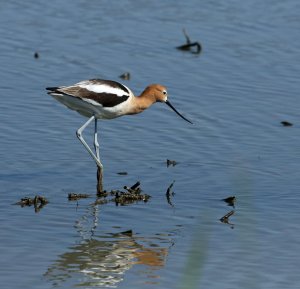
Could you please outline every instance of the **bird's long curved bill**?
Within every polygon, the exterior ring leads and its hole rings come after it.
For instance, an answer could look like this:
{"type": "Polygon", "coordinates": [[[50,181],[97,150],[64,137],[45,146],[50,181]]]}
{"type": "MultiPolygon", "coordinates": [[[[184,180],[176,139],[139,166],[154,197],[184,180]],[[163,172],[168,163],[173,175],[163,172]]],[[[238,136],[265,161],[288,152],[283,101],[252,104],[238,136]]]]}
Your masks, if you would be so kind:
{"type": "Polygon", "coordinates": [[[167,100],[165,103],[175,112],[183,119],[188,122],[192,124],[194,124],[186,118],[177,111],[171,103],[167,100]]]}

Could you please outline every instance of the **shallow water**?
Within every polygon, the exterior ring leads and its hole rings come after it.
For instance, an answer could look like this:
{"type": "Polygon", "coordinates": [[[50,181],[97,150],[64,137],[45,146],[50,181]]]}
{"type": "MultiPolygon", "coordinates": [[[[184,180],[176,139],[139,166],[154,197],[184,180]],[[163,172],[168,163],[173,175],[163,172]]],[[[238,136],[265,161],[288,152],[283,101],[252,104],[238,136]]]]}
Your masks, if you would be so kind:
{"type": "MultiPolygon", "coordinates": [[[[183,2],[159,1],[91,1],[8,1],[0,4],[1,61],[0,150],[0,219],[1,223],[0,246],[0,280],[3,288],[191,288],[296,288],[300,281],[298,270],[300,264],[299,235],[299,178],[300,162],[299,105],[300,45],[298,16],[300,7],[298,1],[254,1],[240,3],[236,1],[187,1],[183,2]],[[139,180],[143,191],[153,197],[149,202],[116,207],[112,201],[105,205],[95,204],[96,197],[69,202],[66,195],[71,192],[96,194],[96,166],[75,136],[75,130],[85,122],[83,117],[67,109],[46,94],[44,87],[71,84],[81,80],[95,77],[121,81],[138,95],[147,84],[158,82],[167,86],[172,104],[195,124],[191,126],[162,104],[157,104],[142,114],[101,122],[99,129],[101,155],[104,166],[104,185],[106,189],[120,189],[139,180]],[[33,207],[21,207],[12,205],[25,196],[32,197],[39,194],[51,201],[36,214],[33,207]],[[204,48],[200,55],[179,51],[174,48],[185,43],[183,27],[193,41],[200,41],[204,48]],[[172,206],[167,202],[165,192],[174,179],[172,206]],[[237,199],[235,208],[228,206],[221,200],[233,194],[237,199]],[[219,219],[231,210],[235,211],[228,224],[221,223],[219,219]],[[123,82],[118,76],[128,70],[132,79],[123,82]],[[166,159],[178,161],[176,166],[166,166],[166,159]],[[293,127],[282,127],[283,120],[293,123],[293,127]],[[39,59],[34,58],[34,52],[39,52],[39,59]],[[117,174],[126,171],[127,175],[117,174]]],[[[92,141],[92,127],[85,137],[92,141]]]]}

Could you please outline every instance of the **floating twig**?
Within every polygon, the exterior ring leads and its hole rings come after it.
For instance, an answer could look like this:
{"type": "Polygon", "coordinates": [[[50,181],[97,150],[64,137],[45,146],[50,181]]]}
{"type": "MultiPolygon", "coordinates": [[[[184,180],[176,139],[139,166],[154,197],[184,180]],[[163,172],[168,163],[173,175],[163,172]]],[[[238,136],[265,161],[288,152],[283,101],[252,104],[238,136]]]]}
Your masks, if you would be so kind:
{"type": "Polygon", "coordinates": [[[138,180],[133,186],[132,185],[130,189],[133,190],[137,190],[140,185],[140,183],[138,180]]]}
{"type": "Polygon", "coordinates": [[[141,191],[140,187],[138,186],[140,186],[140,182],[139,181],[137,182],[132,186],[130,187],[124,186],[124,189],[128,191],[130,193],[135,194],[139,194],[141,191]]]}
{"type": "Polygon", "coordinates": [[[87,198],[91,196],[90,195],[86,194],[69,193],[68,196],[68,200],[71,201],[78,200],[83,198],[87,198]]]}
{"type": "Polygon", "coordinates": [[[199,54],[201,52],[202,48],[201,44],[198,42],[194,42],[192,43],[190,39],[185,30],[184,28],[183,31],[183,32],[185,36],[186,40],[187,43],[183,45],[175,47],[177,48],[177,49],[185,51],[190,51],[194,54],[199,54]],[[192,47],[196,47],[196,51],[191,51],[191,49],[192,47]]]}

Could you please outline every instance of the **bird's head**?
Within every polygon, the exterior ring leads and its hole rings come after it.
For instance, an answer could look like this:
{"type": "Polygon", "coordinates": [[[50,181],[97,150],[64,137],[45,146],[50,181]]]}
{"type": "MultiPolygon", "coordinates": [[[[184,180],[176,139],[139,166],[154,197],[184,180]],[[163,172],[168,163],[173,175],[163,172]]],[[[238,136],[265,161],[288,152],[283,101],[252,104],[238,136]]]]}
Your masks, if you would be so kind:
{"type": "Polygon", "coordinates": [[[192,124],[192,122],[187,119],[177,111],[173,105],[172,105],[168,99],[168,95],[166,87],[162,85],[158,84],[153,84],[146,88],[149,89],[152,93],[152,94],[154,97],[156,102],[160,102],[165,103],[176,113],[182,118],[186,121],[192,124]]]}

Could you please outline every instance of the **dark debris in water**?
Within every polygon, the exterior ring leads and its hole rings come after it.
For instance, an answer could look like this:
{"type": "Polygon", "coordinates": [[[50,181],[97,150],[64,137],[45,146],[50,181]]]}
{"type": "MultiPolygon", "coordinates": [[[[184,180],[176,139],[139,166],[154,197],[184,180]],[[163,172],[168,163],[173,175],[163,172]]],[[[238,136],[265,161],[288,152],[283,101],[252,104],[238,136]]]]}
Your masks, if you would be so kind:
{"type": "Polygon", "coordinates": [[[68,200],[71,201],[78,200],[83,198],[87,198],[91,196],[89,194],[73,193],[69,193],[68,196],[68,200]]]}
{"type": "Polygon", "coordinates": [[[46,198],[42,196],[37,195],[33,198],[28,197],[20,198],[22,199],[18,202],[14,204],[16,205],[20,205],[22,207],[28,206],[32,206],[33,205],[35,209],[35,212],[39,212],[45,205],[49,203],[49,202],[46,198]]]}
{"type": "Polygon", "coordinates": [[[232,196],[228,197],[222,200],[228,204],[228,206],[230,206],[234,207],[235,201],[236,201],[236,197],[235,196],[232,196]]]}
{"type": "MultiPolygon", "coordinates": [[[[232,210],[230,211],[222,217],[219,220],[224,224],[230,225],[230,228],[233,229],[234,229],[234,224],[229,221],[229,218],[233,215],[235,214],[235,210],[232,210]]],[[[235,208],[236,197],[234,196],[230,196],[221,200],[228,204],[228,206],[233,206],[231,207],[235,208]]]]}
{"type": "Polygon", "coordinates": [[[149,200],[150,196],[146,194],[138,194],[140,193],[135,194],[127,192],[120,192],[116,193],[114,200],[117,206],[118,205],[127,205],[138,201],[142,201],[146,202],[149,200]]]}
{"type": "Polygon", "coordinates": [[[129,174],[125,171],[121,171],[123,172],[117,172],[118,175],[127,175],[129,174]]]}
{"type": "Polygon", "coordinates": [[[167,163],[166,161],[167,165],[167,167],[172,166],[178,165],[176,164],[178,163],[174,160],[171,160],[167,159],[167,163]]]}
{"type": "Polygon", "coordinates": [[[147,194],[143,194],[141,189],[140,186],[140,182],[136,182],[135,184],[129,187],[128,186],[124,186],[124,191],[122,190],[118,190],[104,191],[97,194],[98,198],[96,202],[98,204],[104,204],[108,202],[115,202],[116,205],[126,205],[141,201],[147,202],[151,197],[151,196],[147,194]],[[108,198],[111,197],[110,199],[108,198]]]}
{"type": "Polygon", "coordinates": [[[199,54],[201,52],[202,48],[201,44],[198,42],[191,42],[191,41],[184,28],[183,31],[183,32],[185,36],[186,40],[186,44],[179,46],[175,47],[178,49],[184,51],[189,51],[194,54],[199,54]],[[195,47],[197,49],[194,51],[191,49],[195,47]]]}
{"type": "Polygon", "coordinates": [[[131,187],[125,186],[124,185],[124,189],[128,191],[130,193],[139,193],[141,192],[140,183],[139,181],[137,182],[133,185],[131,187]]]}
{"type": "Polygon", "coordinates": [[[131,237],[133,236],[133,230],[130,229],[130,230],[125,231],[118,233],[124,235],[131,237]]]}
{"type": "Polygon", "coordinates": [[[126,72],[122,74],[119,76],[121,79],[127,80],[130,80],[131,76],[129,72],[126,72]]]}
{"type": "Polygon", "coordinates": [[[294,124],[288,121],[281,121],[281,124],[286,127],[294,126],[292,125],[294,124]]]}

